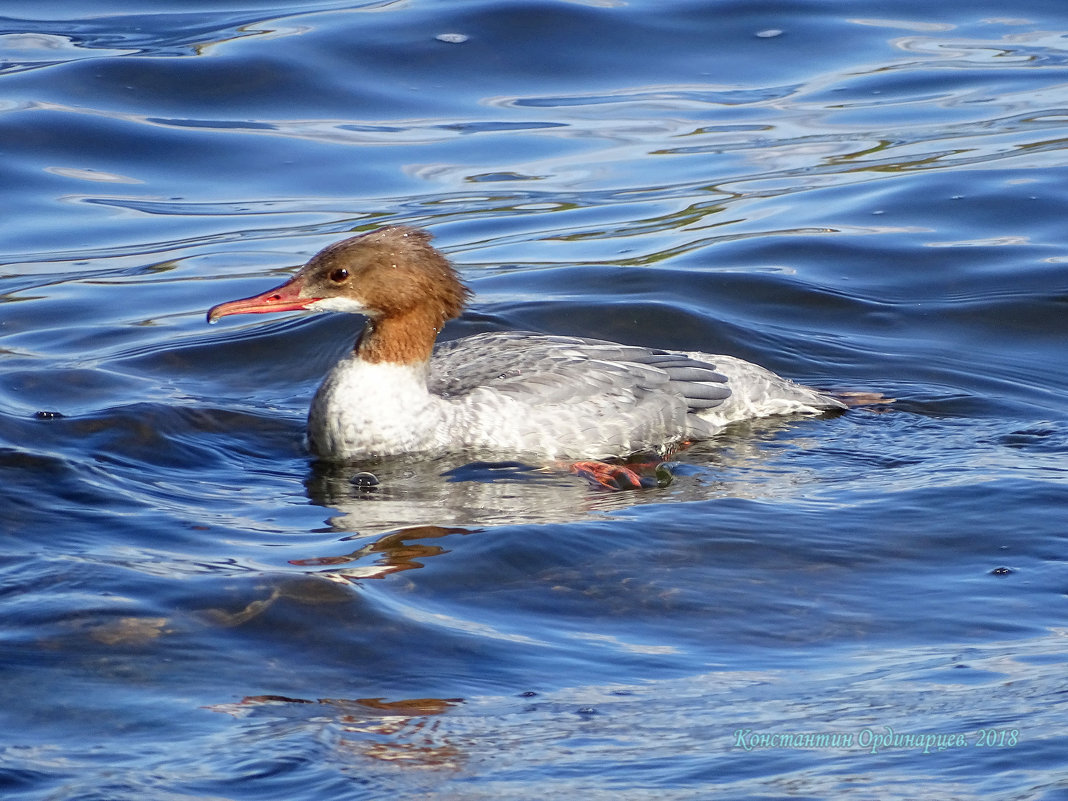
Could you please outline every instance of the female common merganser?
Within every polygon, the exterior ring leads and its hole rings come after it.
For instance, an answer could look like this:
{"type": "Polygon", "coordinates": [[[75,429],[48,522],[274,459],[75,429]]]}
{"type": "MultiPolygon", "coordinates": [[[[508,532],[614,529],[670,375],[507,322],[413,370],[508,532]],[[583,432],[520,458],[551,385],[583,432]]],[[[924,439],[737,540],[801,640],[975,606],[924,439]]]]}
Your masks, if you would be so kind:
{"type": "Polygon", "coordinates": [[[313,398],[308,420],[309,447],[321,458],[346,460],[358,457],[469,452],[596,460],[649,451],[665,454],[690,442],[710,438],[727,423],[748,418],[791,413],[813,414],[846,407],[838,399],[782,378],[761,367],[730,356],[667,351],[589,339],[518,332],[485,333],[436,345],[435,340],[446,321],[459,316],[470,294],[445,256],[430,245],[431,234],[410,227],[392,226],[341,241],[320,251],[288,282],[263,294],[216,305],[207,314],[210,323],[225,315],[300,310],[345,311],[368,316],[353,352],[331,370],[313,398]]]}

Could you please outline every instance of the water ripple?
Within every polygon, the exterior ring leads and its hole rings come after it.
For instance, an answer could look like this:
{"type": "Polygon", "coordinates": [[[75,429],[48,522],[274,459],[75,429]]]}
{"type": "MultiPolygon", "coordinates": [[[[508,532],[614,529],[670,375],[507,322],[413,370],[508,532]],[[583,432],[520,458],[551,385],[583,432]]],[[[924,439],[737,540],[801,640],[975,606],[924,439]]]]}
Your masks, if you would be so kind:
{"type": "Polygon", "coordinates": [[[921,785],[945,797],[1039,798],[1062,779],[1061,675],[1066,434],[1068,261],[1063,245],[1068,120],[1067,47],[1058,3],[1028,0],[1012,15],[980,3],[897,3],[891,20],[873,5],[714,3],[593,0],[438,4],[414,0],[313,3],[95,0],[76,12],[51,1],[0,19],[0,181],[7,190],[0,262],[0,601],[7,735],[0,735],[0,785],[32,798],[310,798],[603,796],[676,798],[802,794],[830,798],[861,783],[871,796],[908,798],[921,785]],[[302,444],[309,400],[324,372],[351,346],[360,322],[345,315],[250,317],[208,328],[207,307],[269,288],[329,242],[391,222],[429,227],[476,293],[473,305],[443,336],[523,328],[738,355],[821,387],[883,393],[886,402],[828,417],[742,423],[676,456],[669,486],[635,493],[598,492],[557,464],[486,463],[481,455],[318,464],[302,444]],[[969,747],[931,753],[742,748],[734,732],[857,732],[883,727],[970,737],[969,747]],[[976,747],[979,731],[1021,734],[1013,748],[976,747]]]}

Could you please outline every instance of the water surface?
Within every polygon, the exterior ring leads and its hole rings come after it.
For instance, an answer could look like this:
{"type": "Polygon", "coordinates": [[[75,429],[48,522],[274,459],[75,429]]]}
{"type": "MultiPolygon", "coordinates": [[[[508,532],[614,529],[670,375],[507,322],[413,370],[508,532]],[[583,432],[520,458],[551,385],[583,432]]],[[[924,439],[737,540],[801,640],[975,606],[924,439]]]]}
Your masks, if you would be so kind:
{"type": "Polygon", "coordinates": [[[0,785],[6,799],[680,798],[822,798],[1065,799],[1065,713],[1068,268],[1062,243],[1068,181],[1068,22],[1060,3],[945,3],[561,2],[152,2],[56,0],[0,13],[0,179],[7,200],[0,235],[0,696],[0,785]],[[447,459],[318,466],[301,444],[307,404],[324,372],[350,345],[360,321],[341,315],[236,318],[208,329],[203,314],[212,304],[267,289],[330,241],[392,222],[428,227],[477,293],[472,309],[445,336],[522,328],[740,356],[821,388],[880,392],[895,402],[835,416],[742,424],[680,455],[671,486],[637,493],[602,493],[565,474],[447,459]],[[349,480],[361,469],[382,482],[370,491],[349,480]]]}

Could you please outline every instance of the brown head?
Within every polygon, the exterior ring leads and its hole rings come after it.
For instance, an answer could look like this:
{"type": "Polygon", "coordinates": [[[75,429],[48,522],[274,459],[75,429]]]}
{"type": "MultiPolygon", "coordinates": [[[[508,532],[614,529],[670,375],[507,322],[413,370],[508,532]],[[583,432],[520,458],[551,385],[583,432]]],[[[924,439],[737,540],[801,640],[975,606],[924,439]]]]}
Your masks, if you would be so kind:
{"type": "Polygon", "coordinates": [[[357,346],[363,359],[405,363],[427,360],[435,338],[446,321],[459,316],[470,293],[444,255],[431,245],[429,232],[403,226],[390,226],[329,245],[310,259],[287,283],[259,295],[221,304],[210,309],[207,316],[209,323],[230,314],[288,311],[301,309],[346,311],[368,315],[369,323],[357,346]]]}

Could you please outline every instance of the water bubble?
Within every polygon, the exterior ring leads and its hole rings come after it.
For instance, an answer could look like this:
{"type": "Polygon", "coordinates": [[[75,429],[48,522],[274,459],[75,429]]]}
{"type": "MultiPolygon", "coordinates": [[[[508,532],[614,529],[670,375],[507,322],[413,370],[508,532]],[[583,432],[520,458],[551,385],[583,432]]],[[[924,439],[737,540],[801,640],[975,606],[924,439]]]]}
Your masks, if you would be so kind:
{"type": "Polygon", "coordinates": [[[367,472],[359,472],[351,477],[350,482],[353,486],[359,489],[370,489],[378,486],[380,482],[374,474],[367,472]]]}

